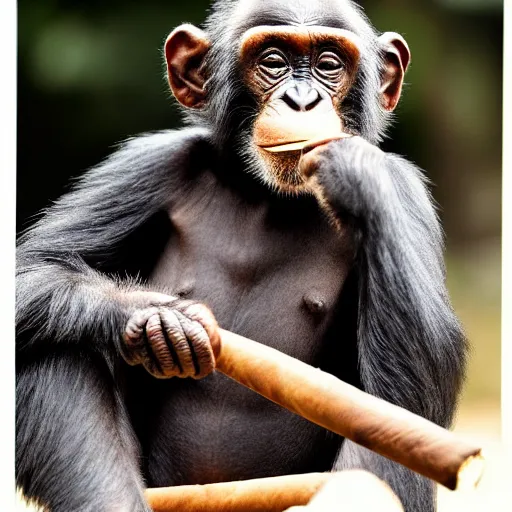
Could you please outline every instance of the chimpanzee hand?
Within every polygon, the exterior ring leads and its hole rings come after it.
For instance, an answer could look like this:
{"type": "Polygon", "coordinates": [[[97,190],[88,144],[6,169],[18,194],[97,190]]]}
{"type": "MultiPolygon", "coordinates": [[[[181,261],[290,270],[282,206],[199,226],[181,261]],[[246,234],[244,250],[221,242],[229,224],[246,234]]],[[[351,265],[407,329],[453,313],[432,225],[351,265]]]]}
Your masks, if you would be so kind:
{"type": "Polygon", "coordinates": [[[131,316],[125,328],[121,352],[125,360],[131,365],[142,364],[150,374],[158,378],[181,377],[203,378],[214,370],[216,355],[220,346],[220,340],[217,323],[211,311],[205,306],[199,303],[150,292],[137,292],[136,297],[137,302],[146,302],[149,306],[137,309],[131,316]]]}
{"type": "Polygon", "coordinates": [[[300,164],[300,170],[307,178],[309,187],[323,205],[333,212],[338,217],[352,216],[357,219],[366,220],[373,214],[380,213],[379,209],[383,202],[383,198],[391,185],[386,166],[387,154],[360,137],[351,137],[334,141],[317,147],[305,154],[302,158],[300,164]]]}

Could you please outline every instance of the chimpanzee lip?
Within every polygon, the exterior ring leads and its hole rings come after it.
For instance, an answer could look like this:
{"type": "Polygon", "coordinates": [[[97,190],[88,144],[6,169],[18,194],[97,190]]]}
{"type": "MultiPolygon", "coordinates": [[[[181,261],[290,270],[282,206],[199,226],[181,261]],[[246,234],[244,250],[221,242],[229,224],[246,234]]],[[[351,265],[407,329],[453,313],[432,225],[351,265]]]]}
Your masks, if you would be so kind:
{"type": "Polygon", "coordinates": [[[302,148],[308,144],[309,140],[300,140],[296,141],[292,141],[280,144],[275,145],[271,145],[259,146],[263,149],[269,152],[278,152],[293,151],[302,150],[302,148]]]}
{"type": "Polygon", "coordinates": [[[343,132],[335,135],[306,140],[292,141],[281,144],[269,146],[260,146],[260,148],[272,153],[295,151],[302,151],[307,152],[321,145],[340,139],[350,137],[351,135],[343,132]]]}

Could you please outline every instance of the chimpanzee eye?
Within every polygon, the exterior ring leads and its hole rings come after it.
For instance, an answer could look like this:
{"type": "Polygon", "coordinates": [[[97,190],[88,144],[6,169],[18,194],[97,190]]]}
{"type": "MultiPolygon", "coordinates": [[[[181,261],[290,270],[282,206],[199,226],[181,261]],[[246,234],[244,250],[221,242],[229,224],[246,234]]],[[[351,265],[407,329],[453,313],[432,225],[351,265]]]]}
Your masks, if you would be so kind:
{"type": "Polygon", "coordinates": [[[265,71],[270,74],[274,76],[279,76],[285,73],[288,69],[288,64],[284,56],[276,51],[272,51],[265,54],[261,59],[259,63],[260,67],[265,71]]]}
{"type": "Polygon", "coordinates": [[[317,70],[324,74],[331,76],[338,74],[343,68],[343,63],[339,56],[332,52],[325,52],[320,55],[316,66],[317,70]]]}

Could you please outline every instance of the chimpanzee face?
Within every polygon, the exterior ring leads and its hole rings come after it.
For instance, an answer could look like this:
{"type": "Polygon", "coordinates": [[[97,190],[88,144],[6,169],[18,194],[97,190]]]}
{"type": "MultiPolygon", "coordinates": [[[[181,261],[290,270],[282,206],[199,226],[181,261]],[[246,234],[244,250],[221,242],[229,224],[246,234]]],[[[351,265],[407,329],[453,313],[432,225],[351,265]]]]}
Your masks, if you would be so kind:
{"type": "Polygon", "coordinates": [[[256,99],[260,109],[253,126],[252,143],[263,162],[267,180],[285,190],[302,188],[304,179],[298,170],[298,162],[305,146],[339,137],[344,132],[343,115],[343,101],[354,82],[358,66],[360,53],[356,36],[348,31],[318,27],[299,27],[275,26],[269,27],[259,27],[249,30],[242,39],[240,58],[242,65],[244,82],[256,99]]]}
{"type": "MultiPolygon", "coordinates": [[[[231,126],[211,126],[212,131],[229,129],[237,135],[236,149],[267,184],[285,192],[299,192],[304,189],[305,179],[300,173],[298,164],[303,152],[317,145],[351,134],[359,134],[356,124],[348,122],[354,109],[368,108],[360,99],[368,96],[382,111],[392,111],[399,100],[403,78],[410,56],[407,44],[398,34],[386,33],[378,37],[349,3],[331,0],[318,0],[315,4],[299,2],[299,14],[293,13],[289,2],[272,0],[273,9],[261,1],[241,2],[239,10],[233,15],[237,31],[232,29],[235,51],[226,51],[226,59],[236,60],[228,72],[211,66],[205,72],[205,63],[213,47],[206,33],[191,25],[183,25],[172,32],[164,46],[171,89],[180,103],[189,109],[206,110],[212,105],[221,110],[240,109],[240,100],[230,96],[232,82],[242,83],[247,105],[241,105],[251,114],[245,119],[238,119],[239,126],[233,126],[237,116],[229,116],[231,126]],[[372,73],[377,79],[370,95],[367,77],[372,73]],[[214,91],[208,90],[212,82],[218,83],[214,91]],[[226,98],[218,101],[223,93],[226,98]]],[[[217,61],[223,52],[218,41],[214,41],[217,61]]],[[[362,119],[366,112],[357,112],[362,119]]]]}

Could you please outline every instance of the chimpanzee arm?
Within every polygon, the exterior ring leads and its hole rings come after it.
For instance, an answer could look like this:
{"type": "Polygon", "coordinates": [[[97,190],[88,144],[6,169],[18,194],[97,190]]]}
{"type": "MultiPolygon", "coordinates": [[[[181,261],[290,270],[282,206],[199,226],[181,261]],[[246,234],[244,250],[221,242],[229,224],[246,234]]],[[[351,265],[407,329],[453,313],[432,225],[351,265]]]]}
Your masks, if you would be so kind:
{"type": "MultiPolygon", "coordinates": [[[[128,319],[129,312],[125,305],[126,292],[143,289],[132,280],[121,281],[115,274],[120,270],[110,262],[117,261],[124,241],[136,230],[144,227],[157,212],[164,210],[180,185],[180,175],[191,167],[194,154],[201,153],[200,145],[205,143],[207,132],[197,129],[178,132],[169,131],[144,136],[130,140],[102,164],[85,174],[71,191],[56,202],[36,224],[22,235],[17,252],[17,350],[22,353],[33,345],[44,341],[74,343],[88,339],[88,346],[109,354],[113,346],[110,342],[118,339],[128,319]]],[[[132,248],[149,257],[152,241],[148,239],[146,248],[132,248]]]]}
{"type": "MultiPolygon", "coordinates": [[[[464,372],[466,348],[465,338],[451,307],[445,284],[442,232],[421,172],[413,165],[395,155],[385,154],[362,139],[357,137],[333,143],[313,151],[305,162],[313,174],[313,187],[336,222],[353,222],[358,226],[361,237],[358,258],[359,291],[358,344],[360,378],[365,391],[408,409],[446,427],[450,425],[464,372]]],[[[431,483],[406,469],[346,440],[337,463],[337,467],[362,467],[372,470],[388,481],[399,494],[408,511],[433,511],[433,495],[431,483]]]]}

